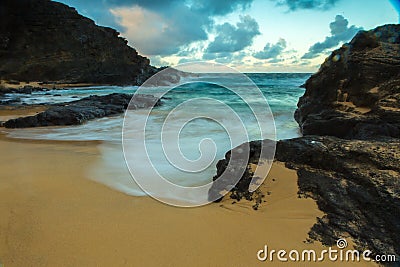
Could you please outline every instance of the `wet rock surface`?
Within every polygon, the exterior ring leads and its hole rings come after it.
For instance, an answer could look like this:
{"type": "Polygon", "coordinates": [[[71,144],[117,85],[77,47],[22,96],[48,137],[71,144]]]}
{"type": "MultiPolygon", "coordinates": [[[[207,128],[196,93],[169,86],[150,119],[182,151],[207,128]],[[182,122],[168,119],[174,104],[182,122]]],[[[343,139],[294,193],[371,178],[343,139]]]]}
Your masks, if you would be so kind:
{"type": "Polygon", "coordinates": [[[120,114],[124,112],[130,102],[129,109],[136,109],[150,107],[161,104],[159,99],[150,95],[135,95],[132,99],[132,95],[114,93],[109,95],[101,96],[90,96],[76,101],[60,104],[50,106],[47,110],[36,115],[18,118],[9,120],[4,123],[4,127],[9,128],[24,128],[33,127],[52,126],[75,125],[79,125],[93,119],[120,114]]]}

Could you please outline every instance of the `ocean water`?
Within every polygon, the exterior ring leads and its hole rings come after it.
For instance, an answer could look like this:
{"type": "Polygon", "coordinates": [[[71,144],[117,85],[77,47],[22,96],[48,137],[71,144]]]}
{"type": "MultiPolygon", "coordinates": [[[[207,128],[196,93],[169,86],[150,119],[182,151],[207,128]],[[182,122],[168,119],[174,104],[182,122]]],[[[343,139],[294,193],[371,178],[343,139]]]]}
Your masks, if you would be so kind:
{"type": "MultiPolygon", "coordinates": [[[[305,91],[300,87],[311,74],[259,73],[246,74],[259,89],[256,93],[253,87],[218,74],[207,74],[207,82],[187,83],[169,90],[162,99],[163,104],[150,110],[141,110],[129,111],[129,121],[125,121],[124,137],[132,142],[140,143],[145,138],[147,154],[154,168],[166,179],[181,186],[196,186],[209,183],[216,172],[216,162],[224,156],[225,152],[245,141],[265,138],[284,139],[300,136],[298,125],[292,118],[299,98],[305,91]],[[266,121],[253,115],[254,109],[260,110],[261,114],[270,112],[265,107],[265,98],[273,114],[275,130],[270,120],[266,121]],[[226,85],[236,88],[236,94],[228,89],[226,85]],[[197,164],[195,170],[191,170],[194,161],[197,164]],[[176,146],[164,146],[176,142],[176,146]],[[186,165],[178,166],[181,162],[186,162],[186,165]],[[146,125],[143,130],[139,125],[146,125]],[[245,98],[238,96],[237,92],[245,98]]],[[[101,160],[91,167],[88,176],[97,181],[128,194],[139,196],[145,194],[134,181],[129,172],[125,161],[121,139],[123,130],[124,116],[101,118],[79,126],[20,129],[10,130],[9,136],[17,138],[60,140],[103,140],[100,146],[101,160]]],[[[115,92],[122,93],[135,93],[139,87],[99,86],[64,90],[55,90],[43,92],[35,92],[31,95],[19,95],[20,101],[29,104],[55,103],[71,101],[94,94],[103,95],[115,92]]],[[[137,170],[136,174],[144,176],[148,173],[146,165],[140,163],[146,155],[133,151],[129,167],[137,170]]],[[[140,89],[142,93],[157,95],[165,91],[165,87],[149,87],[140,89]]],[[[174,193],[158,188],[151,194],[170,199],[176,197],[174,193]]],[[[10,100],[17,95],[7,95],[10,100]]]]}

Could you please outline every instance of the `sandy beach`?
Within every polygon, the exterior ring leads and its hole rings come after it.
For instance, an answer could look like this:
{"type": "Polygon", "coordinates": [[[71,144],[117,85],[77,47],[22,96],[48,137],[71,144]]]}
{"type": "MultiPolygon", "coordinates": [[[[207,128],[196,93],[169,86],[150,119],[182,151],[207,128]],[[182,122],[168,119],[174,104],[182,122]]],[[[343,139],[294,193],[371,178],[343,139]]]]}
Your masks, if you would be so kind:
{"type": "MultiPolygon", "coordinates": [[[[251,207],[252,203],[244,201],[233,204],[231,199],[197,208],[177,208],[166,205],[147,197],[133,197],[111,189],[90,179],[88,167],[99,160],[98,142],[72,142],[11,139],[1,134],[0,147],[3,152],[0,155],[1,172],[0,185],[0,262],[7,266],[267,266],[279,266],[287,263],[257,261],[256,253],[266,245],[271,249],[299,249],[313,249],[320,252],[324,247],[318,241],[307,245],[307,233],[318,217],[323,215],[312,199],[300,199],[297,195],[297,176],[295,171],[285,168],[283,163],[274,163],[271,172],[262,186],[262,190],[271,192],[256,212],[251,207]]],[[[345,266],[345,263],[324,262],[312,264],[322,266],[345,266]]],[[[310,266],[310,263],[290,263],[296,266],[310,266]]],[[[358,265],[370,266],[363,262],[358,265]]],[[[346,263],[352,267],[355,263],[346,263]]]]}
{"type": "Polygon", "coordinates": [[[165,267],[352,266],[400,266],[400,1],[281,0],[277,1],[248,0],[242,1],[125,1],[13,0],[0,3],[0,267],[25,267],[126,266],[165,267]],[[219,200],[200,207],[174,207],[153,198],[171,200],[178,206],[203,204],[214,196],[219,200]]]}

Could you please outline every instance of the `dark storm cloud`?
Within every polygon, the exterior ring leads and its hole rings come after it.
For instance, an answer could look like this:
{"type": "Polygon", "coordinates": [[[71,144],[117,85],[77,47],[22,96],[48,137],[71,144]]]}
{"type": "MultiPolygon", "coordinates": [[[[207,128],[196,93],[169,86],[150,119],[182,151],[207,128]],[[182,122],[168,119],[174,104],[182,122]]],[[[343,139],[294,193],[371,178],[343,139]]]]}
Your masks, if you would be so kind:
{"type": "Polygon", "coordinates": [[[313,9],[326,10],[332,8],[336,3],[340,1],[341,0],[272,0],[276,2],[277,2],[278,5],[286,6],[288,7],[290,11],[294,11],[302,9],[313,9]]]}
{"type": "Polygon", "coordinates": [[[229,23],[225,23],[221,25],[217,25],[215,28],[217,34],[214,40],[207,47],[205,52],[210,54],[215,53],[234,52],[239,51],[247,47],[253,43],[253,38],[260,34],[259,26],[256,20],[251,17],[247,15],[248,16],[241,16],[239,21],[235,26],[229,23]]]}
{"type": "Polygon", "coordinates": [[[341,15],[337,15],[334,21],[330,23],[331,35],[325,38],[324,42],[318,42],[310,47],[308,52],[301,57],[304,59],[310,59],[314,58],[318,56],[322,53],[327,51],[327,50],[335,47],[342,42],[346,42],[350,40],[358,31],[363,29],[361,27],[357,27],[353,25],[348,28],[348,20],[341,15]]]}
{"type": "Polygon", "coordinates": [[[281,38],[276,44],[267,43],[263,49],[262,51],[257,52],[253,54],[253,58],[254,57],[258,59],[270,59],[277,60],[278,58],[286,47],[287,45],[286,40],[281,38]]]}

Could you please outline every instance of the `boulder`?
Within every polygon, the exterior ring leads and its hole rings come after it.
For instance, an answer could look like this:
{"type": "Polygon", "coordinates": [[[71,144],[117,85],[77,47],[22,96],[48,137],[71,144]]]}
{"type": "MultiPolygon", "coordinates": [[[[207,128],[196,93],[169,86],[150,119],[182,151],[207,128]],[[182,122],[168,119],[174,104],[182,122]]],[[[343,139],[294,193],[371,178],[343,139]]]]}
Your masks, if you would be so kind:
{"type": "Polygon", "coordinates": [[[130,109],[134,109],[150,107],[161,104],[159,99],[150,95],[135,95],[132,99],[132,95],[114,93],[109,95],[101,96],[91,96],[71,102],[51,106],[45,111],[33,116],[22,117],[9,120],[4,123],[4,127],[9,128],[23,128],[32,127],[51,126],[74,125],[79,125],[93,119],[120,114],[124,112],[131,100],[130,109]]]}

